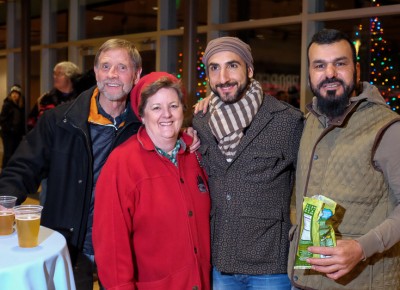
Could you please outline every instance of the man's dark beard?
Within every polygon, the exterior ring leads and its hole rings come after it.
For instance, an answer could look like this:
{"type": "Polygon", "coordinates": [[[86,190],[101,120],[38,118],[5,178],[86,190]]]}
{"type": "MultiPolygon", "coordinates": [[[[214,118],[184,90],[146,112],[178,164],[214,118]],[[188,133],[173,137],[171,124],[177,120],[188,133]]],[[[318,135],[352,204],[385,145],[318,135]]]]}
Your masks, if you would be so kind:
{"type": "Polygon", "coordinates": [[[331,119],[343,115],[346,109],[349,104],[349,99],[355,88],[355,78],[354,76],[353,81],[350,85],[347,85],[340,79],[335,78],[327,79],[322,82],[318,84],[317,89],[311,85],[311,89],[313,93],[317,98],[318,102],[318,108],[320,112],[326,116],[331,119]],[[319,93],[322,86],[326,84],[333,83],[338,81],[342,85],[344,89],[344,93],[340,95],[336,96],[336,90],[327,90],[325,98],[319,93]]]}
{"type": "MultiPolygon", "coordinates": [[[[250,79],[248,78],[247,77],[246,83],[241,87],[239,87],[236,93],[233,97],[232,99],[222,101],[226,104],[231,104],[235,103],[240,100],[247,90],[250,83],[250,79]]],[[[222,100],[223,100],[217,90],[214,90],[214,89],[210,87],[211,91],[222,100]]],[[[226,83],[224,84],[220,84],[216,85],[216,89],[219,87],[223,87],[225,85],[229,85],[233,83],[226,83]]]]}

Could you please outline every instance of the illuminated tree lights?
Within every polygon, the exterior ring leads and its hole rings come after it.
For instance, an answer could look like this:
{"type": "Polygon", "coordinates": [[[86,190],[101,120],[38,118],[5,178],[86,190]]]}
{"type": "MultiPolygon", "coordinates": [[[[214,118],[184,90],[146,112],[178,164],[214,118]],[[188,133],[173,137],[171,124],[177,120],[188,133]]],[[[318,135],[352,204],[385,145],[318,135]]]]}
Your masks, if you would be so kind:
{"type": "MultiPolygon", "coordinates": [[[[398,60],[395,51],[392,51],[391,44],[384,37],[384,30],[378,17],[375,17],[370,19],[370,29],[369,33],[370,37],[370,44],[369,55],[370,59],[369,70],[370,75],[369,80],[370,83],[378,87],[387,104],[390,106],[393,111],[400,112],[400,90],[397,78],[398,68],[396,71],[398,60]]],[[[362,27],[358,28],[362,30],[362,27]]]]}
{"type": "MultiPolygon", "coordinates": [[[[199,44],[199,40],[197,40],[198,48],[196,54],[197,58],[196,63],[196,72],[197,82],[195,94],[198,101],[206,97],[207,89],[207,81],[208,81],[204,64],[202,63],[202,59],[204,52],[204,48],[199,44]]],[[[178,71],[177,78],[180,79],[182,78],[183,68],[183,54],[181,51],[178,55],[178,71]]]]}

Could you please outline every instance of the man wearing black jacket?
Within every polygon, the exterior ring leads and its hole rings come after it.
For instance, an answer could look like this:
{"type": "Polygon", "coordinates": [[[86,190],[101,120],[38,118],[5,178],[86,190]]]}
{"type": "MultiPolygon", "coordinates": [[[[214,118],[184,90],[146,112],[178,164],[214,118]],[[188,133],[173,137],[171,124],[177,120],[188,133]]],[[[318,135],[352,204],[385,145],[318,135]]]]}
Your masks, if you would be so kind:
{"type": "Polygon", "coordinates": [[[25,137],[0,176],[0,195],[12,195],[18,197],[18,203],[22,203],[29,194],[36,192],[42,179],[48,178],[47,194],[42,214],[41,224],[63,233],[67,240],[74,268],[74,272],[77,289],[93,289],[94,255],[91,238],[95,183],[100,171],[110,152],[117,146],[136,133],[141,124],[127,103],[127,96],[134,85],[139,80],[142,69],[142,63],[140,54],[131,42],[119,39],[112,39],[105,42],[100,48],[95,58],[94,70],[96,75],[97,86],[85,91],[75,100],[45,112],[33,130],[25,137]]]}

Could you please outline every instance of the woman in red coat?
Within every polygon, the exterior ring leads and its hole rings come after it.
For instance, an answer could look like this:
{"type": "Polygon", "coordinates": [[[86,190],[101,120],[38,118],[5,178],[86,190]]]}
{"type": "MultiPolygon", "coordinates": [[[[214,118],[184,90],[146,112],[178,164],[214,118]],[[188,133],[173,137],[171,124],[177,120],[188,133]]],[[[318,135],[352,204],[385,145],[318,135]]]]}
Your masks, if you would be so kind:
{"type": "Polygon", "coordinates": [[[188,148],[193,139],[181,131],[184,114],[183,95],[180,83],[174,76],[161,72],[145,75],[131,92],[131,104],[136,114],[141,117],[143,124],[138,133],[113,151],[103,168],[96,186],[96,191],[93,232],[93,241],[100,282],[108,289],[134,289],[159,290],[210,289],[210,243],[209,220],[210,202],[206,174],[200,166],[198,154],[189,152],[188,148]]]}

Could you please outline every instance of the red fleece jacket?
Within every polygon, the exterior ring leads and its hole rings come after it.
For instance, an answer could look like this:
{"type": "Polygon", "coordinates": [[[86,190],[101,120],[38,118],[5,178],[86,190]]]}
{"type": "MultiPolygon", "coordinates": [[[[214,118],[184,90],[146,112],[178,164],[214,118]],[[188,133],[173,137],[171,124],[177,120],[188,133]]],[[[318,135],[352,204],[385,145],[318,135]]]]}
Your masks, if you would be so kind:
{"type": "MultiPolygon", "coordinates": [[[[141,128],[138,133],[112,152],[102,170],[96,186],[96,191],[93,232],[93,242],[100,281],[108,289],[118,290],[135,289],[199,289],[210,290],[210,236],[209,223],[210,201],[206,175],[200,166],[196,155],[181,147],[178,156],[178,167],[155,151],[154,146],[145,130],[141,128]]],[[[187,145],[192,141],[188,135],[181,136],[187,145]]]]}

